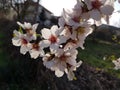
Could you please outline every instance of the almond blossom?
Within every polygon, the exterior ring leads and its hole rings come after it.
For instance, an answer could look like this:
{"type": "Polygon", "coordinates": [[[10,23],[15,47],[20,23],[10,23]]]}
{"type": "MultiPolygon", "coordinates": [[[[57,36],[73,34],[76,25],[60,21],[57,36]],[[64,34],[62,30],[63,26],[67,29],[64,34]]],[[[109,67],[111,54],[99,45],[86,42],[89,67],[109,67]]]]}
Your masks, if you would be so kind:
{"type": "Polygon", "coordinates": [[[30,40],[36,40],[37,36],[36,38],[36,30],[38,26],[38,24],[35,24],[31,25],[31,23],[24,22],[24,24],[23,24],[19,22],[16,23],[23,28],[26,32],[26,33],[30,40]]]}
{"type": "Polygon", "coordinates": [[[76,71],[77,68],[81,66],[82,62],[83,61],[79,61],[78,64],[77,62],[75,66],[68,65],[68,67],[65,71],[65,73],[66,73],[69,80],[73,80],[75,77],[75,75],[73,71],[76,71]]]}
{"type": "Polygon", "coordinates": [[[76,34],[75,33],[76,37],[76,44],[79,46],[77,47],[82,47],[80,48],[84,49],[83,45],[87,36],[93,32],[93,30],[87,22],[81,23],[81,26],[80,26],[74,31],[76,34]]]}
{"type": "Polygon", "coordinates": [[[69,38],[68,43],[67,41],[67,46],[69,43],[69,48],[73,48],[82,47],[80,48],[84,49],[83,45],[87,36],[93,32],[93,29],[91,28],[89,23],[87,22],[81,22],[83,23],[79,23],[79,27],[75,29],[71,29],[71,28],[65,26],[64,30],[61,32],[61,35],[63,35],[67,38],[69,38]]]}
{"type": "Polygon", "coordinates": [[[29,39],[26,35],[27,34],[23,34],[15,30],[14,30],[13,34],[14,32],[14,38],[13,36],[12,41],[13,45],[17,46],[21,46],[20,51],[20,53],[25,54],[30,50],[30,46],[29,39]]]}
{"type": "Polygon", "coordinates": [[[50,49],[55,50],[59,47],[59,45],[65,42],[66,42],[67,38],[63,37],[65,36],[60,35],[61,30],[55,25],[50,28],[52,29],[49,29],[45,28],[41,30],[42,36],[44,39],[43,41],[42,39],[42,41],[45,46],[46,47],[50,46],[50,49]]]}
{"type": "MultiPolygon", "coordinates": [[[[68,73],[70,77],[71,74],[69,73],[77,69],[75,68],[79,66],[80,66],[80,61],[78,64],[76,61],[76,57],[78,53],[79,52],[75,49],[70,49],[65,51],[64,49],[59,49],[56,53],[52,54],[46,54],[44,58],[43,56],[43,63],[45,66],[53,71],[55,71],[55,75],[58,77],[62,77],[64,74],[65,71],[67,75],[68,73]]],[[[70,78],[70,80],[74,78],[71,76],[73,78],[70,78]]]]}
{"type": "Polygon", "coordinates": [[[87,8],[89,11],[90,18],[94,18],[93,19],[98,21],[99,20],[101,19],[102,15],[111,15],[114,9],[113,8],[110,4],[109,6],[109,3],[105,3],[108,1],[106,0],[84,0],[84,1],[87,6],[87,8]]]}
{"type": "Polygon", "coordinates": [[[71,26],[73,29],[78,27],[79,26],[79,22],[80,20],[79,15],[74,14],[73,11],[74,10],[67,10],[67,11],[63,9],[62,17],[60,18],[58,23],[60,27],[69,26],[71,26]]]}
{"type": "Polygon", "coordinates": [[[40,56],[42,57],[44,54],[42,42],[38,42],[40,43],[33,43],[31,44],[31,48],[29,52],[31,57],[32,58],[36,59],[37,58],[40,56]]]}
{"type": "MultiPolygon", "coordinates": [[[[43,61],[44,66],[52,71],[54,71],[56,76],[59,77],[61,77],[65,74],[63,73],[67,74],[67,76],[69,80],[73,80],[75,76],[74,72],[82,63],[82,61],[77,62],[77,55],[78,53],[77,48],[81,48],[84,49],[84,46],[85,40],[89,34],[90,35],[93,31],[93,28],[92,30],[91,26],[94,22],[98,21],[97,22],[102,20],[103,15],[107,15],[107,16],[112,14],[113,8],[110,1],[106,0],[77,0],[77,2],[75,6],[71,9],[69,10],[64,8],[61,16],[58,21],[58,25],[60,26],[54,25],[49,29],[47,27],[40,30],[39,38],[36,36],[38,35],[36,31],[38,24],[33,24],[26,22],[24,22],[24,24],[17,22],[17,24],[21,27],[22,27],[24,33],[21,32],[16,30],[13,31],[14,35],[14,36],[12,39],[12,44],[16,46],[20,46],[20,53],[25,54],[28,52],[29,52],[30,56],[35,59],[39,57],[41,57],[43,61]],[[93,23],[91,21],[92,18],[93,23]]],[[[120,67],[120,57],[119,59],[115,61],[114,59],[113,63],[115,64],[115,69],[119,69],[120,67]]]]}

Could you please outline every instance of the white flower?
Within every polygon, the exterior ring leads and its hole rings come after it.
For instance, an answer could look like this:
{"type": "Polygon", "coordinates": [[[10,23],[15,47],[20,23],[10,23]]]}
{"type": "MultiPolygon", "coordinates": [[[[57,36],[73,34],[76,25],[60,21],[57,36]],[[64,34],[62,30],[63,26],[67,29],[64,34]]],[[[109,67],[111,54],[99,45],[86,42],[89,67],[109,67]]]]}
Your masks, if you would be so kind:
{"type": "Polygon", "coordinates": [[[64,49],[65,51],[71,49],[76,49],[78,47],[77,44],[77,40],[75,40],[69,39],[67,43],[65,44],[64,49]]]}
{"type": "Polygon", "coordinates": [[[20,51],[20,53],[25,54],[26,54],[26,51],[27,53],[30,49],[29,45],[30,45],[28,37],[27,38],[26,34],[22,34],[19,32],[15,30],[14,30],[13,34],[14,32],[14,38],[13,36],[12,41],[13,45],[17,46],[21,46],[20,51]]]}
{"type": "Polygon", "coordinates": [[[120,69],[120,58],[119,58],[116,60],[111,61],[113,62],[115,66],[114,69],[116,70],[120,69]]]}
{"type": "Polygon", "coordinates": [[[73,71],[76,71],[76,68],[80,67],[82,63],[82,61],[79,61],[78,64],[77,62],[75,66],[68,65],[68,67],[65,71],[69,80],[73,80],[75,77],[75,75],[73,71]]]}
{"type": "Polygon", "coordinates": [[[42,39],[43,46],[47,47],[50,46],[50,49],[55,50],[59,47],[59,45],[65,42],[66,42],[66,38],[64,36],[60,35],[61,30],[55,25],[50,28],[52,29],[49,29],[45,28],[41,30],[42,36],[44,39],[43,41],[42,39]]]}
{"type": "Polygon", "coordinates": [[[75,66],[76,66],[76,57],[78,53],[76,49],[72,49],[64,51],[64,49],[58,49],[56,53],[54,54],[47,54],[44,58],[43,56],[43,61],[45,62],[43,62],[45,66],[53,71],[55,71],[55,75],[58,77],[59,77],[63,76],[66,69],[67,69],[68,65],[75,66]]]}
{"type": "Polygon", "coordinates": [[[38,26],[38,24],[35,24],[31,25],[31,23],[24,22],[24,24],[23,24],[19,22],[16,23],[23,28],[27,33],[27,37],[28,36],[30,40],[36,40],[37,36],[36,38],[36,30],[38,26]]]}
{"type": "Polygon", "coordinates": [[[87,36],[92,33],[93,30],[87,22],[82,22],[84,23],[81,23],[79,27],[75,30],[73,32],[74,35],[72,36],[75,38],[72,38],[74,42],[74,44],[78,45],[76,46],[78,47],[82,47],[80,48],[84,49],[83,45],[87,36]]]}
{"type": "Polygon", "coordinates": [[[54,59],[55,55],[53,54],[48,53],[44,55],[42,60],[43,60],[44,67],[45,66],[50,69],[51,69],[51,66],[52,68],[55,64],[55,60],[54,59]]]}
{"type": "Polygon", "coordinates": [[[101,19],[102,15],[111,15],[114,9],[111,5],[108,5],[110,4],[105,2],[108,0],[84,0],[85,4],[86,4],[89,11],[90,17],[98,21],[99,20],[101,19]]]}
{"type": "Polygon", "coordinates": [[[71,26],[73,29],[78,27],[79,26],[80,16],[79,17],[78,13],[74,13],[73,10],[66,10],[66,11],[63,9],[62,17],[60,19],[59,17],[59,22],[58,23],[60,27],[63,27],[67,25],[67,26],[71,26]]]}
{"type": "Polygon", "coordinates": [[[34,58],[35,59],[39,57],[40,55],[42,57],[44,54],[43,47],[41,43],[41,42],[37,43],[32,43],[31,46],[31,50],[29,51],[31,58],[34,58]]]}

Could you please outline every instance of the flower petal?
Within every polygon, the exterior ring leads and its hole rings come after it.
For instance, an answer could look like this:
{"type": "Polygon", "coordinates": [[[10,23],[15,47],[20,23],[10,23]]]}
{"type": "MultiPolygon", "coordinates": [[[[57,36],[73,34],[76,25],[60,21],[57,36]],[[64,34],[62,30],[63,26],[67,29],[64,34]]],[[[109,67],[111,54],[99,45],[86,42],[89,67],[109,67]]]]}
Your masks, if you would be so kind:
{"type": "Polygon", "coordinates": [[[28,49],[26,46],[22,45],[20,49],[20,53],[25,55],[27,53],[28,49]]]}
{"type": "Polygon", "coordinates": [[[90,17],[98,21],[99,19],[100,21],[101,17],[100,12],[96,9],[93,10],[88,13],[90,13],[90,17]]]}
{"type": "Polygon", "coordinates": [[[21,41],[18,37],[14,37],[12,40],[13,45],[17,46],[21,46],[21,41]]]}
{"type": "Polygon", "coordinates": [[[42,40],[39,44],[41,48],[45,48],[49,46],[50,45],[50,41],[48,40],[42,40]]]}
{"type": "Polygon", "coordinates": [[[69,60],[66,60],[67,63],[73,66],[77,65],[76,64],[76,60],[70,57],[70,58],[67,59],[69,60]]]}
{"type": "Polygon", "coordinates": [[[50,69],[52,68],[50,67],[53,67],[55,63],[54,64],[54,60],[50,60],[52,61],[45,61],[43,62],[44,66],[45,66],[50,69]]]}
{"type": "Polygon", "coordinates": [[[64,27],[65,23],[65,20],[62,16],[60,19],[59,17],[58,23],[60,27],[64,27]]]}
{"type": "Polygon", "coordinates": [[[91,0],[84,0],[84,1],[87,6],[88,10],[92,9],[92,5],[91,0]]]}
{"type": "Polygon", "coordinates": [[[35,24],[32,26],[32,30],[35,31],[36,31],[37,28],[39,24],[37,24],[39,23],[35,24]]]}
{"type": "Polygon", "coordinates": [[[74,75],[73,71],[70,70],[67,75],[67,76],[69,80],[73,80],[75,76],[75,73],[74,75]]]}
{"type": "Polygon", "coordinates": [[[24,25],[25,29],[31,29],[32,27],[31,23],[24,22],[24,25]]]}
{"type": "Polygon", "coordinates": [[[23,28],[24,30],[25,28],[24,24],[23,24],[19,22],[16,23],[23,28]]]}
{"type": "Polygon", "coordinates": [[[37,59],[35,58],[38,58],[40,54],[40,52],[35,50],[31,50],[29,51],[31,58],[37,59]]]}
{"type": "Polygon", "coordinates": [[[55,69],[55,75],[58,77],[62,77],[64,74],[64,72],[59,70],[58,68],[56,71],[55,69]]]}
{"type": "Polygon", "coordinates": [[[16,30],[13,31],[13,32],[15,35],[15,37],[20,37],[22,34],[16,30]]]}
{"type": "Polygon", "coordinates": [[[44,28],[41,30],[42,36],[44,39],[49,39],[49,38],[51,35],[51,33],[49,29],[45,28],[44,28]]]}
{"type": "Polygon", "coordinates": [[[67,40],[68,39],[64,36],[59,36],[58,39],[58,44],[61,44],[66,42],[67,40]]]}
{"type": "Polygon", "coordinates": [[[57,27],[57,25],[53,25],[51,28],[51,33],[56,36],[59,35],[58,25],[57,27]]]}
{"type": "Polygon", "coordinates": [[[106,5],[100,8],[100,9],[103,14],[107,15],[111,15],[114,9],[113,7],[109,5],[106,5]]]}

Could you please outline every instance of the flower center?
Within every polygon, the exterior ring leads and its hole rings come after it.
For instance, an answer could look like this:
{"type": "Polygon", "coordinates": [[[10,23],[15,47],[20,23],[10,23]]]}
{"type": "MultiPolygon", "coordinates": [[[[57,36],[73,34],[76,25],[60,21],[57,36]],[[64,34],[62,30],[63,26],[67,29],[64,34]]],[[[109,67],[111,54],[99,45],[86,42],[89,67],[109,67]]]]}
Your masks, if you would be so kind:
{"type": "Polygon", "coordinates": [[[98,0],[94,0],[93,2],[92,0],[92,5],[93,9],[99,9],[101,7],[102,3],[98,0]]]}
{"type": "Polygon", "coordinates": [[[26,45],[28,42],[26,39],[22,38],[22,44],[26,45]]]}
{"type": "Polygon", "coordinates": [[[58,58],[62,61],[66,61],[67,59],[68,58],[72,55],[69,53],[64,53],[58,58]]]}
{"type": "Polygon", "coordinates": [[[68,56],[65,56],[64,54],[62,55],[58,58],[62,61],[66,61],[67,57],[68,56]]]}
{"type": "Polygon", "coordinates": [[[26,31],[31,37],[34,33],[32,29],[26,29],[26,31]]]}
{"type": "Polygon", "coordinates": [[[49,39],[50,42],[53,43],[57,42],[57,38],[53,35],[51,35],[51,37],[49,39]]]}
{"type": "Polygon", "coordinates": [[[32,48],[36,50],[39,50],[39,45],[35,43],[33,43],[32,48]]]}
{"type": "Polygon", "coordinates": [[[79,17],[74,17],[73,20],[74,21],[79,23],[80,20],[79,17]]]}

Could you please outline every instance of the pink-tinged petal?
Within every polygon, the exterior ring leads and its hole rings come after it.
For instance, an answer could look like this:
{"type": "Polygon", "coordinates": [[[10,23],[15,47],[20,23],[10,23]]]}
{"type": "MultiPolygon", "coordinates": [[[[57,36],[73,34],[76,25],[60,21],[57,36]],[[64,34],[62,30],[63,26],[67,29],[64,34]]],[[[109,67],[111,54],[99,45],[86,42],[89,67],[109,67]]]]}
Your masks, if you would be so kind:
{"type": "Polygon", "coordinates": [[[40,53],[40,52],[35,50],[31,50],[29,51],[31,58],[35,59],[39,57],[40,53]]]}
{"type": "Polygon", "coordinates": [[[103,14],[107,15],[111,15],[114,10],[114,8],[113,7],[109,5],[106,5],[102,7],[101,6],[100,10],[103,14]]]}
{"type": "Polygon", "coordinates": [[[51,44],[50,47],[51,52],[54,52],[58,50],[59,46],[60,45],[55,44],[51,44]]]}
{"type": "Polygon", "coordinates": [[[75,49],[77,45],[77,43],[72,42],[68,42],[64,47],[65,52],[66,51],[70,49],[75,49]]]}
{"type": "Polygon", "coordinates": [[[24,55],[27,53],[28,49],[26,46],[22,45],[20,49],[20,53],[24,55]]]}
{"type": "Polygon", "coordinates": [[[59,30],[57,25],[53,25],[51,28],[51,33],[56,36],[60,35],[59,34],[59,30]]]}
{"type": "Polygon", "coordinates": [[[67,38],[69,38],[71,35],[71,30],[70,32],[69,28],[63,28],[62,32],[60,33],[61,37],[62,35],[66,37],[67,38]]]}
{"type": "Polygon", "coordinates": [[[73,80],[75,76],[76,75],[72,72],[74,71],[69,70],[68,74],[67,75],[67,76],[69,80],[73,80]]]}
{"type": "Polygon", "coordinates": [[[22,34],[16,30],[13,31],[13,32],[15,36],[16,37],[20,37],[22,34]]]}
{"type": "Polygon", "coordinates": [[[80,8],[84,5],[79,1],[81,0],[77,0],[77,2],[75,6],[74,7],[75,10],[80,10],[80,12],[82,8],[80,8]]]}
{"type": "Polygon", "coordinates": [[[64,19],[67,18],[66,15],[65,9],[63,7],[63,10],[62,15],[64,19]]]}
{"type": "Polygon", "coordinates": [[[35,32],[32,36],[28,34],[27,37],[29,37],[29,41],[36,40],[37,38],[36,34],[35,32]]]}
{"type": "Polygon", "coordinates": [[[25,28],[24,24],[23,24],[19,22],[16,23],[23,28],[24,30],[25,28]]]}
{"type": "Polygon", "coordinates": [[[87,20],[90,18],[90,14],[87,12],[83,13],[82,12],[81,18],[87,20]]]}
{"type": "Polygon", "coordinates": [[[28,50],[31,50],[33,47],[34,46],[30,43],[28,43],[27,46],[28,50]]]}
{"type": "Polygon", "coordinates": [[[12,44],[16,46],[21,46],[21,41],[18,37],[14,37],[12,40],[12,44]]]}
{"type": "Polygon", "coordinates": [[[79,61],[76,65],[76,67],[80,67],[83,62],[81,61],[79,61]]]}
{"type": "Polygon", "coordinates": [[[76,65],[76,60],[75,59],[73,60],[74,59],[70,57],[69,59],[68,57],[68,60],[66,62],[71,65],[74,66],[76,65]]]}
{"type": "Polygon", "coordinates": [[[86,28],[85,33],[85,37],[86,37],[93,32],[93,29],[89,27],[90,28],[86,28]]]}
{"type": "Polygon", "coordinates": [[[42,57],[46,54],[45,53],[42,48],[41,50],[39,50],[41,58],[42,57]]]}
{"type": "Polygon", "coordinates": [[[44,39],[49,39],[51,35],[51,31],[49,30],[50,29],[44,28],[41,30],[42,36],[44,39]]]}
{"type": "Polygon", "coordinates": [[[62,16],[60,19],[59,17],[58,23],[60,27],[64,27],[65,23],[65,20],[62,16]]]}
{"type": "Polygon", "coordinates": [[[78,53],[79,52],[75,49],[71,49],[70,51],[71,55],[77,55],[78,53]]]}
{"type": "Polygon", "coordinates": [[[57,42],[59,44],[65,43],[67,40],[68,39],[64,36],[59,36],[57,42]]]}
{"type": "Polygon", "coordinates": [[[51,44],[49,40],[42,40],[39,44],[41,48],[45,48],[49,46],[51,45],[49,44],[51,44]]]}
{"type": "Polygon", "coordinates": [[[43,62],[44,66],[45,66],[50,69],[52,68],[50,67],[53,67],[55,63],[52,59],[51,61],[45,61],[43,62]]]}
{"type": "Polygon", "coordinates": [[[88,10],[92,9],[92,5],[91,0],[84,0],[84,1],[87,6],[88,10]]]}
{"type": "Polygon", "coordinates": [[[114,2],[114,0],[102,0],[102,3],[105,5],[109,5],[113,6],[114,2]]]}
{"type": "Polygon", "coordinates": [[[63,18],[65,19],[65,23],[71,26],[72,26],[72,22],[74,21],[72,21],[70,16],[66,13],[65,9],[63,9],[63,18]]]}
{"type": "Polygon", "coordinates": [[[59,68],[60,71],[64,71],[65,70],[67,66],[65,61],[61,61],[61,59],[58,63],[57,68],[59,68]]]}
{"type": "Polygon", "coordinates": [[[98,21],[99,20],[101,19],[101,15],[99,11],[96,9],[93,10],[88,13],[90,13],[90,17],[98,21]]]}
{"type": "Polygon", "coordinates": [[[39,23],[35,24],[32,26],[32,30],[35,31],[36,31],[37,28],[39,24],[37,24],[39,23]]]}
{"type": "Polygon", "coordinates": [[[31,23],[24,22],[24,25],[25,29],[31,29],[32,27],[31,23]]]}
{"type": "Polygon", "coordinates": [[[69,17],[66,21],[67,24],[71,26],[76,26],[76,27],[80,25],[78,24],[80,23],[76,22],[70,18],[69,17]]]}
{"type": "Polygon", "coordinates": [[[59,70],[58,68],[56,71],[55,69],[55,75],[58,77],[62,77],[64,74],[64,72],[59,70]]]}
{"type": "Polygon", "coordinates": [[[112,1],[110,0],[98,0],[103,4],[104,4],[108,1],[112,1]]]}
{"type": "Polygon", "coordinates": [[[55,54],[56,57],[60,57],[62,54],[63,56],[64,50],[62,49],[58,49],[56,53],[55,54]]]}

